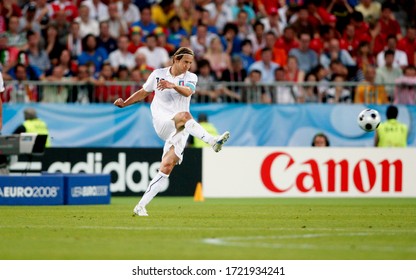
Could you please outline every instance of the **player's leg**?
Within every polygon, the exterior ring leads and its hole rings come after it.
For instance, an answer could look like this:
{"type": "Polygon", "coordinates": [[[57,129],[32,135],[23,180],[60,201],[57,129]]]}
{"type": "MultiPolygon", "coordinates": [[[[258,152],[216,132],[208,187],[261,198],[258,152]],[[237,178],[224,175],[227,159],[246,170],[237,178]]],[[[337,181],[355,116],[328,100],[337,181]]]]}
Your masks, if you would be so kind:
{"type": "Polygon", "coordinates": [[[174,167],[178,163],[179,159],[176,155],[174,150],[174,146],[171,146],[170,150],[165,154],[162,160],[158,174],[153,178],[143,196],[134,210],[135,214],[142,216],[148,216],[146,209],[146,207],[150,202],[159,192],[165,185],[168,178],[174,167]]]}
{"type": "Polygon", "coordinates": [[[193,119],[190,113],[186,112],[181,112],[174,116],[174,119],[177,129],[184,127],[184,130],[191,135],[200,139],[206,143],[212,146],[216,152],[220,151],[222,146],[228,139],[230,135],[228,131],[223,134],[219,136],[215,137],[209,133],[197,122],[193,119]]]}

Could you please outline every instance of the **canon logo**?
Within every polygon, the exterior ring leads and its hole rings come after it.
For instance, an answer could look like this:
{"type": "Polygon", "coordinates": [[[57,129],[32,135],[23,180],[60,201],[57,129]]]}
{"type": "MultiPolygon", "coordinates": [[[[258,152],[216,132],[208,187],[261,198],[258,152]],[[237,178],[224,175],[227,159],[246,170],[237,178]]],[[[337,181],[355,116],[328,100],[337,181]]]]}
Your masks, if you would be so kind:
{"type": "Polygon", "coordinates": [[[263,161],[261,167],[261,178],[263,183],[266,188],[273,192],[281,193],[286,192],[293,188],[297,188],[301,192],[305,193],[312,192],[320,193],[325,192],[348,192],[353,188],[362,193],[368,193],[377,188],[381,188],[381,192],[393,192],[398,193],[402,192],[403,170],[403,164],[401,160],[389,160],[385,159],[375,162],[365,158],[355,161],[344,159],[336,161],[330,157],[324,162],[318,162],[314,159],[308,159],[299,162],[288,153],[284,152],[276,152],[267,156],[263,161]]]}
{"type": "MultiPolygon", "coordinates": [[[[100,174],[110,174],[115,173],[116,181],[111,183],[110,188],[112,192],[122,192],[126,191],[126,185],[132,192],[140,192],[146,190],[151,179],[157,174],[160,162],[154,162],[151,164],[148,162],[132,162],[127,165],[126,162],[126,153],[122,152],[118,153],[118,160],[109,162],[103,166],[102,159],[102,153],[99,152],[95,153],[87,153],[87,158],[85,162],[78,162],[72,166],[70,162],[55,162],[50,165],[47,171],[51,173],[59,172],[66,173],[77,173],[100,174]],[[140,178],[138,182],[133,181],[135,173],[139,179],[140,178]]],[[[161,191],[161,192],[165,191],[169,185],[169,179],[166,185],[161,191]]]]}

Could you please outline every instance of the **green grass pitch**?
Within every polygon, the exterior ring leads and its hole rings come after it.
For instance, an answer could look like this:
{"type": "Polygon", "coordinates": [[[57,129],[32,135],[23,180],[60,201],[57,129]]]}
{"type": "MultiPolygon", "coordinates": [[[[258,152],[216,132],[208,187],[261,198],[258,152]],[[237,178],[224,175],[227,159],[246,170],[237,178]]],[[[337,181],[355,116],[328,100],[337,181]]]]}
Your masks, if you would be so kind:
{"type": "Polygon", "coordinates": [[[37,259],[63,259],[150,260],[154,259],[191,260],[276,260],[280,259],[289,260],[332,260],[366,259],[411,260],[416,259],[416,199],[340,198],[322,198],[236,199],[208,199],[204,202],[194,202],[192,197],[156,197],[148,207],[149,217],[132,217],[132,209],[139,198],[114,197],[110,205],[71,206],[0,206],[0,259],[6,260],[37,259]]]}

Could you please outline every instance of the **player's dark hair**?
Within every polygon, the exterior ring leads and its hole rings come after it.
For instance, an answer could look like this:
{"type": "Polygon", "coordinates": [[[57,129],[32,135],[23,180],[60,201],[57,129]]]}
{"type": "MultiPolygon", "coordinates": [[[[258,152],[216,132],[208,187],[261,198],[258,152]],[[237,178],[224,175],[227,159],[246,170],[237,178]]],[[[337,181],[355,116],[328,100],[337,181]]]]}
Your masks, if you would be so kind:
{"type": "Polygon", "coordinates": [[[398,115],[398,108],[396,106],[392,105],[388,106],[388,107],[386,111],[386,115],[387,119],[396,119],[398,115]]]}

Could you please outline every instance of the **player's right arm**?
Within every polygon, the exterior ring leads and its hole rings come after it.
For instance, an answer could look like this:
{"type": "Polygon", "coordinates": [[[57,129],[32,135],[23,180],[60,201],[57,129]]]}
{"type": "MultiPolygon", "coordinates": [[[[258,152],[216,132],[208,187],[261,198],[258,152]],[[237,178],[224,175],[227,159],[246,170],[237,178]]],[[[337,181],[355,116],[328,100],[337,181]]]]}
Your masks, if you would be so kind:
{"type": "Polygon", "coordinates": [[[122,108],[131,105],[140,101],[144,99],[145,98],[156,89],[156,74],[154,70],[150,75],[145,83],[141,89],[132,94],[129,98],[124,101],[122,98],[118,98],[114,103],[114,105],[119,107],[122,108]]]}
{"type": "Polygon", "coordinates": [[[132,94],[128,99],[124,100],[122,98],[118,98],[114,103],[114,105],[121,108],[131,105],[140,101],[146,98],[151,92],[147,92],[142,87],[141,89],[132,94]]]}

